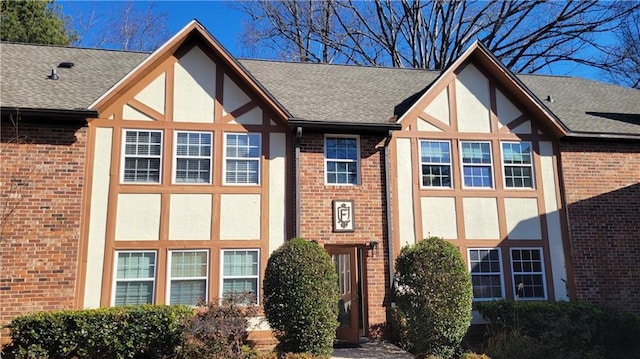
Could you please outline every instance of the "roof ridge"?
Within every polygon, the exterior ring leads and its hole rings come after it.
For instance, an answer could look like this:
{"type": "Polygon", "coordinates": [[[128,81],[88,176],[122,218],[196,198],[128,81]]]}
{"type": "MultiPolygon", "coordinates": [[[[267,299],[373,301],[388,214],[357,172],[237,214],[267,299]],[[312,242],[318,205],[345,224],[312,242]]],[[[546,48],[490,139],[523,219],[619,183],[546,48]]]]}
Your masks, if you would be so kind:
{"type": "Polygon", "coordinates": [[[5,45],[17,45],[22,46],[43,47],[63,49],[80,50],[102,51],[122,53],[130,53],[149,54],[152,53],[147,51],[127,50],[118,49],[98,48],[84,47],[68,45],[39,44],[35,43],[12,42],[10,41],[0,41],[0,44],[5,45]]]}
{"type": "Polygon", "coordinates": [[[421,68],[407,68],[384,66],[369,66],[354,64],[329,63],[315,62],[302,62],[278,59],[251,58],[243,57],[236,58],[240,61],[247,61],[264,62],[286,64],[316,66],[346,67],[352,68],[373,69],[398,70],[397,71],[414,71],[440,73],[443,71],[437,70],[433,70],[421,68]]]}

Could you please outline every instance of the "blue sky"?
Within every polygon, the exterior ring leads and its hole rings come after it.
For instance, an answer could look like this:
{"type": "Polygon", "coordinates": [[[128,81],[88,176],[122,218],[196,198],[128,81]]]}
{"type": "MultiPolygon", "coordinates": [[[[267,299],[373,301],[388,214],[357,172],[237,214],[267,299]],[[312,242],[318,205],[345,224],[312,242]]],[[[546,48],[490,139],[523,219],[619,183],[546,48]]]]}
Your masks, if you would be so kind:
{"type": "MultiPolygon", "coordinates": [[[[247,16],[232,7],[232,1],[153,1],[154,8],[158,13],[167,12],[169,21],[167,27],[171,36],[177,32],[192,20],[196,19],[205,26],[222,45],[235,56],[241,56],[238,37],[242,34],[242,22],[247,16]]],[[[94,5],[94,1],[66,1],[60,0],[55,2],[62,7],[62,13],[75,19],[79,13],[88,13],[94,5]]],[[[117,1],[104,1],[95,1],[98,11],[107,12],[118,5],[117,1]]],[[[136,5],[141,9],[146,9],[147,1],[136,1],[136,5]]]]}
{"type": "MultiPolygon", "coordinates": [[[[248,19],[247,15],[233,7],[233,0],[171,1],[160,1],[151,1],[154,5],[154,9],[159,13],[164,12],[168,14],[168,21],[166,25],[171,36],[180,30],[191,20],[196,19],[205,26],[212,35],[233,55],[237,57],[251,57],[250,53],[243,51],[239,38],[243,30],[243,22],[248,19]]],[[[57,0],[56,4],[61,5],[63,14],[75,18],[82,13],[88,13],[95,4],[99,13],[107,13],[119,4],[116,0],[88,1],[57,0]]],[[[588,78],[605,82],[609,80],[596,70],[582,65],[555,63],[552,68],[539,72],[546,74],[575,76],[588,78]]],[[[149,1],[136,1],[136,5],[141,9],[146,9],[149,1]]]]}

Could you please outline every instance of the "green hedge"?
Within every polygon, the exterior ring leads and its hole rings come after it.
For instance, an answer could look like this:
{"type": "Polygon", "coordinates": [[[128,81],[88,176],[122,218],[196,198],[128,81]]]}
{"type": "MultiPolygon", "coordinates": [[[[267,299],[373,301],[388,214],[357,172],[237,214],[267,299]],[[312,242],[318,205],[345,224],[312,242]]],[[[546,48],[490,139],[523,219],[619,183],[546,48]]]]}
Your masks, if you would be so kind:
{"type": "Polygon", "coordinates": [[[391,313],[390,321],[401,344],[413,353],[439,356],[448,358],[459,352],[461,343],[470,325],[472,304],[472,288],[469,274],[459,250],[452,244],[439,237],[430,237],[410,246],[405,246],[396,260],[395,267],[396,272],[395,295],[397,310],[391,313]]]}
{"type": "Polygon", "coordinates": [[[171,358],[176,356],[181,344],[183,329],[181,323],[184,318],[192,315],[193,309],[181,306],[163,306],[141,305],[90,310],[72,311],[42,312],[16,318],[8,325],[13,343],[4,350],[4,355],[17,358],[118,358],[171,358]]]}
{"type": "Polygon", "coordinates": [[[307,352],[316,355],[331,355],[336,329],[338,325],[338,277],[332,260],[324,248],[315,243],[306,241],[300,238],[294,238],[284,244],[272,253],[267,264],[264,281],[264,309],[266,317],[279,342],[277,348],[280,353],[292,352],[297,353],[307,352]]]}
{"type": "Polygon", "coordinates": [[[485,352],[495,359],[516,357],[523,358],[638,358],[640,354],[640,320],[632,315],[615,310],[585,303],[521,301],[500,300],[500,301],[477,303],[477,308],[482,315],[491,322],[488,327],[488,337],[485,343],[485,352]]]}

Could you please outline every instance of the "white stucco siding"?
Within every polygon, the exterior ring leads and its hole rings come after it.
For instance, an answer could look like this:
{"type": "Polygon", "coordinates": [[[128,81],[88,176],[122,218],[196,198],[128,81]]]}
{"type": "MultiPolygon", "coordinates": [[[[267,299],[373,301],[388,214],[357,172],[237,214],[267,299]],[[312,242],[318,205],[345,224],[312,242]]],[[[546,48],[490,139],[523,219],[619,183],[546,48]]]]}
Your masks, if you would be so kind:
{"type": "Polygon", "coordinates": [[[83,308],[99,308],[100,304],[106,233],[110,174],[113,132],[112,128],[96,128],[95,148],[93,161],[94,165],[91,177],[90,211],[87,250],[87,259],[83,308]]]}
{"type": "Polygon", "coordinates": [[[173,120],[179,122],[191,122],[212,123],[214,118],[215,79],[216,73],[216,64],[203,52],[197,47],[195,47],[187,53],[175,64],[174,79],[174,106],[173,120]]]}
{"type": "Polygon", "coordinates": [[[538,200],[535,198],[504,198],[505,208],[505,212],[508,238],[514,240],[538,240],[542,239],[541,226],[538,209],[538,200]]]}
{"type": "Polygon", "coordinates": [[[164,72],[161,74],[134,97],[137,100],[143,103],[159,113],[164,114],[165,106],[165,74],[164,72]]]}
{"type": "Polygon", "coordinates": [[[541,172],[548,233],[551,265],[552,269],[555,300],[569,300],[565,282],[567,281],[566,267],[562,237],[562,230],[559,209],[557,201],[557,184],[555,180],[555,167],[553,161],[553,147],[550,142],[544,141],[540,143],[540,150],[541,172]]]}
{"type": "Polygon", "coordinates": [[[425,113],[442,122],[447,125],[450,125],[450,121],[449,98],[447,89],[444,89],[441,93],[436,96],[433,100],[424,110],[425,113]]]}
{"type": "Polygon", "coordinates": [[[169,240],[207,240],[211,239],[212,214],[212,194],[172,194],[170,197],[170,213],[169,236],[169,240]]]}
{"type": "Polygon", "coordinates": [[[510,101],[506,97],[500,90],[496,90],[496,97],[497,115],[499,123],[499,127],[505,126],[522,115],[522,112],[510,101]]]}
{"type": "Polygon", "coordinates": [[[458,76],[455,83],[456,87],[456,106],[458,125],[459,132],[491,133],[490,116],[490,106],[489,83],[488,79],[473,65],[468,65],[458,76]]]}
{"type": "Polygon", "coordinates": [[[500,239],[499,225],[496,198],[463,198],[463,208],[466,239],[500,239]]]}
{"type": "Polygon", "coordinates": [[[232,123],[246,125],[261,125],[262,123],[263,113],[261,108],[257,107],[229,122],[232,123]]]}
{"type": "Polygon", "coordinates": [[[234,81],[226,75],[224,77],[224,84],[223,115],[230,113],[251,100],[234,81]]]}
{"type": "Polygon", "coordinates": [[[158,240],[159,236],[161,201],[161,194],[119,194],[118,198],[116,222],[115,240],[158,240]]]}
{"type": "Polygon", "coordinates": [[[396,162],[397,164],[397,180],[398,206],[399,238],[401,247],[407,244],[414,244],[416,240],[414,211],[413,194],[413,181],[411,153],[411,139],[401,138],[397,140],[396,162]]]}
{"type": "Polygon", "coordinates": [[[416,122],[418,131],[440,132],[444,132],[442,130],[432,124],[421,118],[418,118],[416,122]]]}
{"type": "Polygon", "coordinates": [[[421,197],[422,213],[422,219],[423,235],[425,238],[429,236],[436,236],[448,239],[458,239],[456,219],[456,215],[455,198],[451,197],[421,197]]]}
{"type": "Polygon", "coordinates": [[[260,239],[261,223],[261,196],[258,194],[221,194],[220,225],[220,240],[260,239]]]}
{"type": "Polygon", "coordinates": [[[126,120],[131,120],[150,121],[154,121],[153,117],[148,116],[145,114],[130,106],[125,104],[123,107],[123,119],[126,120]]]}
{"type": "Polygon", "coordinates": [[[286,234],[286,142],[286,135],[282,133],[271,133],[269,143],[270,143],[269,166],[269,253],[270,253],[284,243],[286,234]]]}

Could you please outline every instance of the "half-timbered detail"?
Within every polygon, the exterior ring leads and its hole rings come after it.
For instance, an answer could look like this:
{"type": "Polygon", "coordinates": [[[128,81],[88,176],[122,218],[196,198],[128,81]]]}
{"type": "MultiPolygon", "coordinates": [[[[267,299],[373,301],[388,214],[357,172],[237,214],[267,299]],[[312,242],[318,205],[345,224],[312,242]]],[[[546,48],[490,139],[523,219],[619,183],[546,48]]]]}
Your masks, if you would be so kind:
{"type": "Polygon", "coordinates": [[[394,199],[393,224],[398,248],[429,236],[440,236],[455,244],[466,259],[471,273],[475,301],[502,298],[568,300],[570,292],[565,247],[567,235],[558,179],[558,144],[553,119],[523,109],[524,94],[511,90],[504,84],[504,80],[493,75],[499,67],[492,63],[481,47],[475,47],[439,78],[400,120],[402,130],[393,133],[392,151],[394,164],[392,171],[394,199]]]}
{"type": "Polygon", "coordinates": [[[251,292],[260,301],[262,273],[270,252],[291,235],[286,219],[290,212],[286,190],[288,164],[285,156],[290,136],[282,115],[269,103],[266,95],[248,84],[239,67],[198,25],[192,24],[150,57],[94,104],[101,117],[89,120],[90,147],[88,157],[83,235],[86,244],[82,251],[81,286],[78,301],[84,308],[144,303],[192,305],[221,298],[231,292],[251,292]]]}

